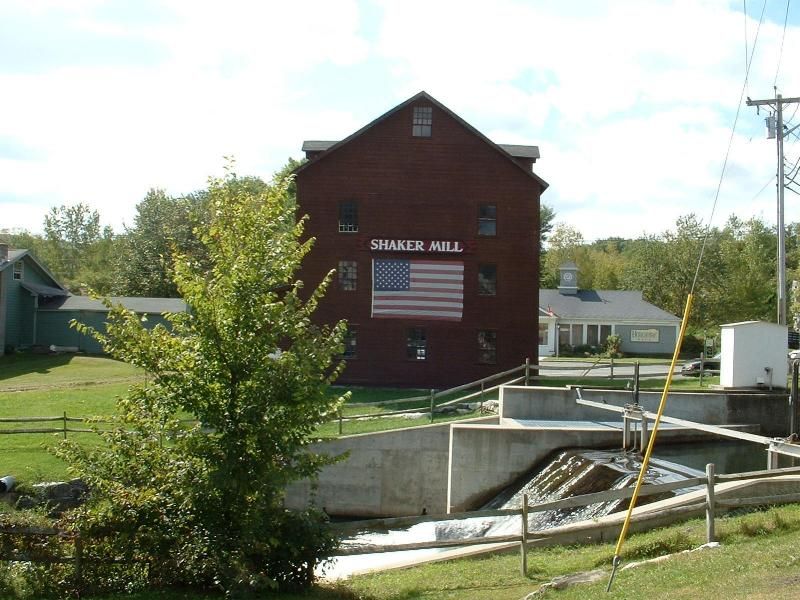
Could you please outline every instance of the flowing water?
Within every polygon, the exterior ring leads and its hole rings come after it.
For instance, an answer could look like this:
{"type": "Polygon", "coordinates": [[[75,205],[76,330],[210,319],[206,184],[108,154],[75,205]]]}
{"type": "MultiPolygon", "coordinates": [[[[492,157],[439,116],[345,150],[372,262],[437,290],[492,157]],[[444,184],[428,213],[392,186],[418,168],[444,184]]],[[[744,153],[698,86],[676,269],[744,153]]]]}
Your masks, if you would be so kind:
{"type": "MultiPolygon", "coordinates": [[[[640,457],[622,452],[577,449],[558,451],[483,507],[488,509],[521,507],[523,494],[528,494],[529,505],[589,493],[629,487],[636,481],[641,464],[640,457]]],[[[364,531],[342,542],[347,547],[369,544],[385,545],[517,534],[520,530],[520,517],[477,517],[464,520],[451,520],[422,523],[403,530],[364,531]]],[[[338,558],[328,563],[325,575],[331,578],[343,577],[357,570],[395,564],[413,559],[419,560],[433,556],[444,550],[415,550],[338,558]]],[[[542,530],[604,515],[627,508],[627,501],[614,501],[582,507],[546,511],[529,515],[529,531],[542,530]]],[[[698,476],[700,472],[677,464],[658,459],[652,459],[645,477],[645,483],[663,483],[698,476]]],[[[640,499],[639,505],[683,492],[679,491],[640,499]]]]}

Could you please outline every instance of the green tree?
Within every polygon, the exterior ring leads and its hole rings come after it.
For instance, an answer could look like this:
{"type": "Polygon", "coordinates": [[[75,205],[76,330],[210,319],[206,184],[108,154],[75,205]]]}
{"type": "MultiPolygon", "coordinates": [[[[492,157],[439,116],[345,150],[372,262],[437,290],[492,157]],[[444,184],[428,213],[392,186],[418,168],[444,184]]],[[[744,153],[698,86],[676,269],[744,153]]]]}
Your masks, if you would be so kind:
{"type": "Polygon", "coordinates": [[[541,287],[548,288],[553,288],[558,285],[559,277],[559,266],[565,262],[572,261],[579,266],[579,283],[582,287],[586,287],[584,280],[584,272],[582,261],[584,239],[581,233],[575,228],[564,223],[556,223],[553,228],[552,234],[549,238],[547,251],[544,259],[542,271],[540,275],[541,287]]]}
{"type": "Polygon", "coordinates": [[[135,315],[115,305],[110,313],[107,334],[79,327],[94,334],[113,356],[139,366],[148,373],[147,382],[135,386],[119,403],[120,415],[113,431],[103,434],[104,446],[87,449],[66,441],[60,452],[93,489],[90,503],[70,518],[93,546],[86,551],[149,560],[151,583],[222,588],[227,591],[305,585],[312,581],[314,565],[334,547],[318,512],[293,513],[282,508],[283,490],[290,481],[313,476],[332,459],[308,451],[316,428],[333,414],[343,400],[329,395],[328,388],[338,373],[345,323],[331,327],[314,325],[312,315],[329,282],[331,274],[314,290],[301,296],[302,283],[293,277],[314,240],[300,242],[304,221],[295,222],[295,204],[285,179],[254,192],[253,181],[232,175],[211,182],[207,193],[209,222],[197,230],[207,258],[203,262],[184,254],[176,254],[173,271],[177,288],[191,310],[168,317],[172,328],[159,326],[147,331],[135,315]],[[179,419],[189,414],[200,423],[188,429],[179,419]],[[94,535],[115,531],[105,542],[97,542],[94,535]]]}
{"type": "Polygon", "coordinates": [[[776,275],[775,270],[777,241],[775,231],[758,218],[753,218],[743,222],[734,216],[729,219],[720,235],[720,252],[724,277],[724,284],[716,301],[719,311],[717,317],[718,323],[733,322],[748,320],[773,320],[776,310],[776,275]]]}
{"type": "Polygon", "coordinates": [[[647,236],[631,244],[629,268],[625,272],[622,283],[625,289],[640,289],[648,301],[678,316],[682,316],[687,297],[697,276],[692,313],[690,323],[696,330],[718,325],[719,307],[717,303],[724,285],[724,265],[720,253],[720,232],[715,228],[709,229],[702,261],[698,272],[698,262],[706,233],[706,227],[693,213],[677,220],[675,230],[669,230],[659,235],[647,236]]]}
{"type": "Polygon", "coordinates": [[[207,218],[206,194],[201,192],[174,199],[160,189],[150,189],[138,205],[133,227],[127,228],[121,242],[115,266],[116,276],[115,291],[119,296],[178,297],[178,290],[171,271],[175,254],[180,253],[200,260],[202,256],[202,245],[195,234],[195,229],[207,218]]]}
{"type": "Polygon", "coordinates": [[[105,237],[112,238],[114,234],[109,230],[101,230],[99,212],[90,208],[87,204],[80,203],[70,206],[64,205],[51,208],[44,221],[44,241],[40,257],[57,278],[72,290],[78,292],[82,283],[78,276],[79,272],[95,271],[101,269],[101,265],[91,265],[93,247],[105,237]]]}

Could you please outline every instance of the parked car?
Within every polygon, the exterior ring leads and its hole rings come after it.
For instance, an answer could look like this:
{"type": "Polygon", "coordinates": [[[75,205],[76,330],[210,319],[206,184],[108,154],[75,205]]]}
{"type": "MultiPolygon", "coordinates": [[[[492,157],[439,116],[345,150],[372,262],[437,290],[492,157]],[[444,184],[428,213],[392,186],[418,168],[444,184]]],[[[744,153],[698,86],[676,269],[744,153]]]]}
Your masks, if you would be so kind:
{"type": "Polygon", "coordinates": [[[699,376],[701,369],[701,362],[703,371],[719,371],[721,362],[721,353],[717,353],[712,357],[708,357],[702,360],[699,358],[689,360],[683,363],[680,373],[685,376],[699,376]]]}

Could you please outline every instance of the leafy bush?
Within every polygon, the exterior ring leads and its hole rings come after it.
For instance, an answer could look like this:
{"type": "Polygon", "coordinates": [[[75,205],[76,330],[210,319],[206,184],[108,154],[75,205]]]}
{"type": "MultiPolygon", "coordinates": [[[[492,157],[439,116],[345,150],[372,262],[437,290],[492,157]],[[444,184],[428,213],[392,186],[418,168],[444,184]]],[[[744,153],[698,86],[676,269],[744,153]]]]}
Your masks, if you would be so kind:
{"type": "MultiPolygon", "coordinates": [[[[85,534],[87,557],[115,557],[129,562],[127,586],[142,584],[220,589],[227,593],[308,586],[314,578],[314,565],[336,547],[322,514],[312,510],[295,514],[283,508],[283,491],[289,482],[317,475],[320,468],[334,460],[308,451],[315,430],[336,411],[344,399],[330,396],[327,390],[342,366],[333,358],[342,352],[343,322],[332,328],[314,325],[311,317],[330,280],[330,273],[317,289],[301,296],[302,282],[292,280],[312,242],[300,242],[304,221],[295,222],[293,198],[287,193],[288,181],[268,185],[233,175],[211,182],[208,194],[211,217],[199,236],[206,250],[203,264],[178,255],[174,265],[174,279],[190,311],[166,316],[171,327],[144,328],[139,316],[111,303],[106,333],[78,324],[80,330],[94,335],[111,355],[143,368],[148,373],[147,382],[132,387],[128,396],[119,400],[119,416],[100,447],[83,447],[66,440],[58,451],[91,488],[91,501],[68,516],[68,526],[85,534]],[[188,427],[179,419],[188,413],[203,425],[188,427]]],[[[100,565],[86,571],[86,588],[125,587],[109,566],[100,565]]]]}

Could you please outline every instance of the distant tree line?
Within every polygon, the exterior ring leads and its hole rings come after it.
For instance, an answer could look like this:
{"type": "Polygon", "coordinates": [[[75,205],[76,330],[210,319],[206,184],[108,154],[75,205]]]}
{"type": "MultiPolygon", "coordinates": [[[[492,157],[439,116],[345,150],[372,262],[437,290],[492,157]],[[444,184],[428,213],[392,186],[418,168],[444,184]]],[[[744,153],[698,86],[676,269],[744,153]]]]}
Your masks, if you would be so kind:
{"type": "MultiPolygon", "coordinates": [[[[548,204],[542,204],[540,216],[541,244],[540,270],[542,287],[556,288],[560,264],[573,260],[579,268],[579,286],[584,289],[641,290],[648,301],[680,317],[696,274],[695,298],[690,323],[691,333],[715,332],[720,324],[752,319],[773,320],[776,310],[776,230],[758,217],[744,221],[732,215],[722,227],[709,228],[693,213],[679,218],[673,227],[660,233],[633,238],[612,237],[588,243],[574,226],[555,222],[556,212],[548,204]],[[697,270],[698,258],[703,247],[703,261],[697,270]]],[[[91,290],[103,295],[178,297],[172,271],[173,259],[178,254],[202,264],[207,258],[195,232],[207,224],[211,210],[207,190],[174,197],[159,189],[150,189],[137,206],[133,223],[120,233],[99,226],[100,215],[85,204],[52,208],[45,218],[42,236],[26,232],[0,233],[0,237],[14,248],[30,248],[72,293],[83,294],[91,290]]],[[[800,277],[800,223],[791,223],[786,232],[788,285],[800,277]]],[[[260,194],[268,184],[251,176],[240,181],[249,193],[260,194]]],[[[789,288],[790,318],[800,314],[800,303],[789,288]]],[[[276,174],[277,179],[289,173],[301,163],[292,159],[276,174]]],[[[293,185],[288,194],[294,197],[293,185]]]]}
{"type": "MultiPolygon", "coordinates": [[[[61,283],[74,294],[82,295],[92,292],[102,295],[118,296],[179,297],[172,271],[173,260],[178,254],[202,263],[208,259],[196,232],[208,223],[213,208],[210,204],[207,189],[176,197],[170,196],[162,189],[150,189],[137,205],[133,223],[117,233],[110,227],[100,228],[100,213],[83,203],[53,207],[45,217],[42,234],[33,234],[27,231],[0,231],[0,241],[7,243],[14,249],[27,249],[32,251],[61,283]]],[[[245,192],[258,195],[268,189],[268,184],[256,177],[241,177],[240,184],[245,192]]],[[[274,175],[277,181],[290,174],[301,162],[291,159],[274,175]]],[[[289,187],[290,197],[294,197],[294,182],[289,187]]]]}
{"type": "MultiPolygon", "coordinates": [[[[723,226],[708,228],[694,213],[678,218],[674,227],[660,233],[632,239],[616,237],[586,243],[580,231],[561,222],[554,226],[541,262],[541,286],[552,288],[558,286],[558,266],[567,260],[575,262],[579,270],[579,286],[584,289],[641,290],[645,299],[675,315],[682,316],[687,296],[696,277],[693,307],[689,324],[690,333],[715,333],[720,324],[748,320],[776,320],[776,257],[777,240],[776,229],[757,217],[744,221],[732,215],[723,226]],[[697,269],[702,248],[704,258],[697,269]]],[[[792,301],[788,311],[791,327],[795,315],[800,314],[800,307],[792,291],[792,281],[800,278],[800,223],[792,223],[786,227],[787,273],[787,297],[792,301]]]]}

